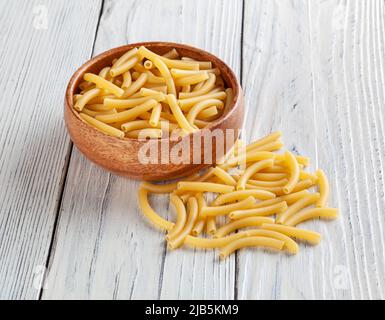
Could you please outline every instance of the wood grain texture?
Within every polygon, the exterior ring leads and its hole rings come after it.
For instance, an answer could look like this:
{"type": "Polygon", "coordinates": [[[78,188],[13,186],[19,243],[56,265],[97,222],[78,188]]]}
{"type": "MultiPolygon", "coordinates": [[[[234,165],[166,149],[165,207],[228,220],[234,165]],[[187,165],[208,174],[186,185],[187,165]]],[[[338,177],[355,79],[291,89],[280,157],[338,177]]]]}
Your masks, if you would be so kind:
{"type": "Polygon", "coordinates": [[[49,249],[65,172],[70,143],[66,134],[62,117],[64,90],[69,77],[77,65],[87,59],[91,52],[101,1],[71,1],[0,1],[0,85],[2,92],[0,99],[1,110],[0,125],[0,299],[37,299],[40,291],[38,277],[45,265],[49,249]]]}
{"type": "Polygon", "coordinates": [[[323,168],[329,177],[333,192],[329,204],[341,209],[341,218],[334,222],[308,222],[304,227],[321,232],[325,238],[318,247],[301,246],[299,255],[294,257],[253,251],[239,253],[238,299],[341,299],[384,298],[384,232],[385,226],[384,211],[384,163],[385,159],[384,132],[384,1],[290,1],[246,1],[245,14],[243,67],[245,71],[243,81],[246,104],[246,126],[248,139],[279,129],[284,132],[284,140],[288,148],[296,152],[310,156],[313,161],[311,168],[323,168]]]}
{"type": "MultiPolygon", "coordinates": [[[[114,176],[100,169],[86,160],[74,149],[71,160],[48,276],[42,299],[63,298],[85,298],[130,299],[147,298],[229,298],[234,298],[235,269],[233,257],[224,262],[217,261],[217,253],[213,251],[205,251],[182,250],[166,253],[163,233],[153,229],[142,216],[136,204],[137,198],[138,182],[114,176]]],[[[185,43],[200,47],[217,55],[230,65],[239,76],[242,11],[242,1],[152,1],[124,1],[106,1],[95,46],[97,53],[123,44],[141,41],[171,41],[185,43]]],[[[153,201],[155,210],[162,214],[167,215],[169,211],[167,197],[157,197],[157,201],[153,201]]]]}

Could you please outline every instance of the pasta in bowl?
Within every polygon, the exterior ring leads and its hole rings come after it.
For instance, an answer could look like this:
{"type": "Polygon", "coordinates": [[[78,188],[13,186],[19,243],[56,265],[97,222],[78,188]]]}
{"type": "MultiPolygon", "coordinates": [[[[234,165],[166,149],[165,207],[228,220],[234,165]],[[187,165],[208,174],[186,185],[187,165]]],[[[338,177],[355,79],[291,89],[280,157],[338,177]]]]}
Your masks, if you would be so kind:
{"type": "Polygon", "coordinates": [[[243,120],[243,102],[242,91],[234,73],[225,63],[213,55],[200,49],[181,44],[161,42],[149,42],[132,44],[110,50],[92,59],[75,72],[68,85],[65,100],[65,120],[72,141],[87,158],[108,170],[117,174],[137,179],[152,180],[161,180],[185,176],[215,163],[220,156],[230,149],[236,139],[243,120]]]}

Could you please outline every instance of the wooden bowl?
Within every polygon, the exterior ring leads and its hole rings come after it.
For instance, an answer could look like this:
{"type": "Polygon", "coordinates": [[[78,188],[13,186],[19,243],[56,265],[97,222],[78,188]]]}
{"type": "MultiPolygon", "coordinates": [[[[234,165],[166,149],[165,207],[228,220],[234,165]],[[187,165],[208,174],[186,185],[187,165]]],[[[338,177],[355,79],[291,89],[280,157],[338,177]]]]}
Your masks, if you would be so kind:
{"type": "Polygon", "coordinates": [[[186,45],[166,42],[144,42],[131,44],[109,50],[90,60],[78,69],[71,78],[66,91],[64,111],[65,122],[72,141],[81,152],[91,161],[116,174],[134,179],[153,180],[166,180],[188,175],[210,165],[204,158],[204,148],[197,148],[193,141],[199,140],[203,143],[205,138],[212,142],[213,163],[217,153],[215,137],[209,135],[215,130],[224,132],[228,129],[233,129],[233,136],[230,140],[231,135],[224,136],[224,149],[229,150],[235,141],[243,122],[243,97],[241,88],[232,70],[221,60],[215,56],[203,50],[186,45]],[[73,107],[73,95],[79,91],[78,86],[83,80],[83,75],[88,72],[97,73],[104,67],[112,64],[112,61],[131,49],[142,45],[159,54],[163,54],[175,47],[181,55],[204,61],[211,61],[215,67],[219,68],[222,76],[228,87],[233,88],[234,98],[230,108],[218,119],[210,123],[206,128],[174,141],[169,138],[143,140],[128,138],[121,139],[104,134],[83,121],[73,107]],[[164,152],[170,152],[177,143],[187,143],[190,147],[189,159],[185,159],[182,163],[161,163],[161,145],[169,141],[169,151],[163,149],[163,160],[165,156],[164,152]],[[150,163],[139,162],[138,153],[141,148],[149,146],[158,152],[153,152],[150,163]]]}

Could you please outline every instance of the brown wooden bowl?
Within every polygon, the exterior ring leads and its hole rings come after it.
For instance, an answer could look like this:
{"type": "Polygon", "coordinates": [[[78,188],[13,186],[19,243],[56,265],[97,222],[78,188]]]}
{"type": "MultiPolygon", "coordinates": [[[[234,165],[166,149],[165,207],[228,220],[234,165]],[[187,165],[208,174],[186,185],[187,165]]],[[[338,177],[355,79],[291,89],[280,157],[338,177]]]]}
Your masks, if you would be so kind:
{"type": "Polygon", "coordinates": [[[243,123],[243,111],[244,105],[242,91],[234,73],[224,62],[215,56],[203,50],[186,45],[166,42],[145,42],[131,44],[109,50],[91,59],[77,70],[71,78],[66,91],[64,111],[65,122],[72,141],[81,152],[90,160],[115,174],[136,179],[151,180],[166,180],[188,175],[210,165],[204,158],[204,148],[198,148],[192,142],[201,139],[202,145],[205,138],[212,142],[213,163],[217,153],[215,136],[210,136],[210,133],[217,129],[224,132],[228,129],[233,129],[233,136],[230,140],[231,135],[224,136],[224,149],[229,150],[233,144],[243,123]],[[215,67],[219,68],[222,76],[228,87],[232,88],[234,92],[234,99],[231,105],[220,118],[210,123],[206,128],[181,138],[177,141],[173,141],[169,138],[143,140],[128,138],[121,139],[104,134],[83,121],[73,107],[73,95],[79,91],[78,86],[83,80],[83,75],[88,72],[97,73],[104,67],[112,64],[112,61],[131,49],[142,45],[159,54],[163,54],[175,47],[181,55],[204,61],[211,61],[215,67]],[[185,159],[184,163],[160,163],[161,143],[169,142],[169,151],[178,143],[187,143],[190,147],[189,159],[185,159]],[[142,163],[138,158],[138,152],[144,146],[158,149],[151,150],[158,150],[151,158],[150,163],[142,163]],[[195,153],[195,161],[192,160],[195,153]],[[200,162],[196,161],[200,157],[200,162]]]}

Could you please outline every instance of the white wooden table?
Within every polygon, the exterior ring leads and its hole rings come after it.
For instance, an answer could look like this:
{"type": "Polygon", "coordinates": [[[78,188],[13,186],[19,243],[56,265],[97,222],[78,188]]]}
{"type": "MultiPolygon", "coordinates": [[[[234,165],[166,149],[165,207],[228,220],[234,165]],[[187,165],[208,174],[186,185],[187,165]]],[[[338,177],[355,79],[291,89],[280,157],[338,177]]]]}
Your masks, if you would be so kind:
{"type": "MultiPolygon", "coordinates": [[[[288,0],[162,0],[64,0],[0,0],[0,299],[140,299],[193,299],[356,299],[385,297],[385,53],[385,2],[380,0],[326,0],[322,1],[288,0]],[[301,252],[294,257],[257,250],[243,251],[222,262],[218,260],[216,251],[182,250],[167,253],[162,234],[149,226],[138,211],[136,196],[138,182],[114,176],[86,160],[71,143],[65,129],[62,112],[65,87],[72,73],[91,56],[122,44],[148,40],[166,40],[194,45],[212,52],[231,65],[241,81],[245,92],[246,110],[243,138],[249,141],[277,129],[283,130],[286,147],[313,158],[312,169],[322,167],[330,178],[333,191],[331,204],[341,209],[341,218],[334,222],[309,222],[306,227],[322,232],[324,240],[314,248],[301,245],[301,252]],[[45,274],[44,286],[40,285],[45,274]]],[[[168,211],[167,199],[163,198],[154,207],[160,212],[168,211]]]]}

